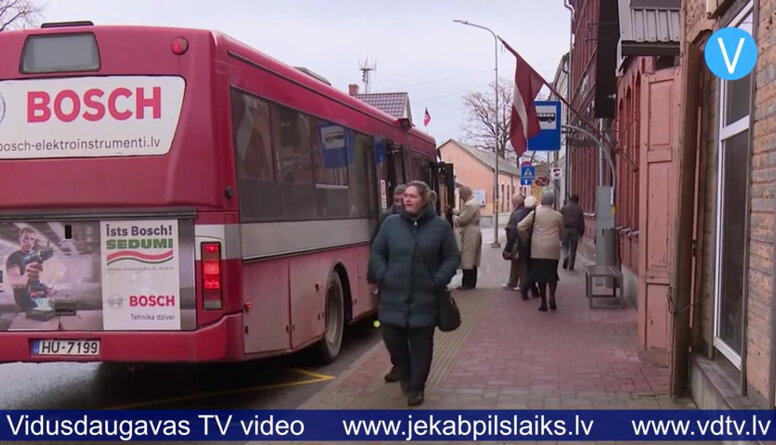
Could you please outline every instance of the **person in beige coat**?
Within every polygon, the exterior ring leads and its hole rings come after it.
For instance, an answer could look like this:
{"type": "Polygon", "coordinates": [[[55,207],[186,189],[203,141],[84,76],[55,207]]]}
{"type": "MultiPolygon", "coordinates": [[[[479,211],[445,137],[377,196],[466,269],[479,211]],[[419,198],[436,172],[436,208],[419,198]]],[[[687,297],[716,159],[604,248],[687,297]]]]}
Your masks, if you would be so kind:
{"type": "Polygon", "coordinates": [[[475,289],[477,282],[477,269],[480,264],[482,245],[482,236],[479,224],[480,220],[480,204],[473,196],[472,189],[466,186],[462,186],[459,192],[461,200],[464,202],[462,209],[453,211],[453,223],[459,233],[461,256],[460,268],[462,269],[463,275],[462,284],[457,288],[461,290],[475,289]]]}
{"type": "Polygon", "coordinates": [[[552,207],[555,201],[555,196],[551,193],[545,193],[542,197],[540,206],[523,219],[518,225],[518,235],[527,242],[530,237],[530,247],[531,257],[529,273],[530,279],[539,285],[541,301],[539,311],[547,311],[547,288],[549,284],[549,310],[557,310],[555,295],[559,279],[558,274],[558,264],[561,254],[561,242],[563,238],[563,218],[560,212],[555,211],[552,207]]]}

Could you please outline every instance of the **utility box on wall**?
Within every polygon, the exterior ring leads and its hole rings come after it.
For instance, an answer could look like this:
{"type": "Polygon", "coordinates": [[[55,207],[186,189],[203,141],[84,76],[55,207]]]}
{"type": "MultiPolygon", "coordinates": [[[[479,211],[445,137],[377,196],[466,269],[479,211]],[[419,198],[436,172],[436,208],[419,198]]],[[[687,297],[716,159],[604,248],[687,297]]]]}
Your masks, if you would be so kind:
{"type": "MultiPolygon", "coordinates": [[[[595,240],[596,246],[596,265],[610,265],[617,266],[617,235],[615,227],[615,217],[611,200],[613,188],[609,186],[599,186],[596,190],[596,236],[595,240]]],[[[611,280],[597,279],[597,284],[611,285],[611,280]]]]}

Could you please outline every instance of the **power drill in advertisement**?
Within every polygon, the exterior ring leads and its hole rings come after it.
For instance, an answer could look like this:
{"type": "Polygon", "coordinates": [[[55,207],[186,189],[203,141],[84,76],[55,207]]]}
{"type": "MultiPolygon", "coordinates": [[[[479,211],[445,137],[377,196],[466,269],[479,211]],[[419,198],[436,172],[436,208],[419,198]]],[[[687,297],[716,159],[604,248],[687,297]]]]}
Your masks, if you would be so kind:
{"type": "MultiPolygon", "coordinates": [[[[38,279],[29,279],[27,287],[29,298],[36,303],[37,307],[32,310],[28,317],[44,320],[52,318],[55,314],[55,310],[51,305],[48,296],[49,290],[47,286],[38,279]]],[[[42,266],[44,262],[54,256],[54,250],[48,245],[44,247],[36,247],[25,255],[23,259],[25,269],[28,264],[37,263],[42,266]]]]}

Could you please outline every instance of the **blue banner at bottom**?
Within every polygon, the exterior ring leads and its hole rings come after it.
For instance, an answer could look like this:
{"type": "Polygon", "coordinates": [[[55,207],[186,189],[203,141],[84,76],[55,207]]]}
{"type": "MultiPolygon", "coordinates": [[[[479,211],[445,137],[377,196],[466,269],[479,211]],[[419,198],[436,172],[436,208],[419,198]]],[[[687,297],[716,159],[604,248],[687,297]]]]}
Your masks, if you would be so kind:
{"type": "Polygon", "coordinates": [[[776,411],[626,410],[476,410],[285,410],[193,411],[171,410],[97,411],[0,411],[0,441],[214,441],[246,441],[250,440],[277,441],[617,441],[671,441],[776,440],[776,411]]]}

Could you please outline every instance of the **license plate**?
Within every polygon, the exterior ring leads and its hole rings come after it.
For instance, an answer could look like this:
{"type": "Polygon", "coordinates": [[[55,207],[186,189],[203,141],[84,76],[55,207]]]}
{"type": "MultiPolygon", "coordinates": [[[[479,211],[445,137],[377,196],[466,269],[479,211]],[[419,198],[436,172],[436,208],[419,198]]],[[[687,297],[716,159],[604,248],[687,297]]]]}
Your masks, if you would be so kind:
{"type": "Polygon", "coordinates": [[[78,356],[95,356],[99,355],[100,349],[100,340],[78,340],[53,339],[49,340],[34,340],[32,344],[32,355],[78,356]]]}

